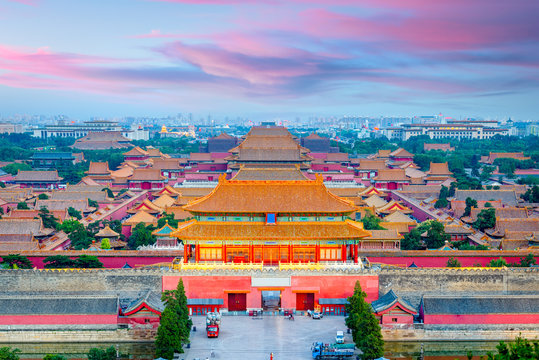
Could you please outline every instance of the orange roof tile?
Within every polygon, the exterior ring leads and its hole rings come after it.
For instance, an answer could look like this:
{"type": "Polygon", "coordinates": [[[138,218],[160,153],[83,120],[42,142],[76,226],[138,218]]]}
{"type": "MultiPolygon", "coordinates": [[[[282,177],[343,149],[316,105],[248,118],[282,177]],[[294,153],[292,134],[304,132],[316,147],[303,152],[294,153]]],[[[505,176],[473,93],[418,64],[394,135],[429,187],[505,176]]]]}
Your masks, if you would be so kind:
{"type": "Polygon", "coordinates": [[[128,180],[133,181],[158,181],[166,179],[161,175],[161,173],[159,169],[145,168],[147,169],[134,169],[133,174],[130,176],[128,180]]]}
{"type": "Polygon", "coordinates": [[[357,211],[357,207],[349,202],[330,193],[324,185],[321,176],[314,181],[307,180],[293,181],[248,181],[226,180],[224,176],[220,176],[218,185],[212,192],[203,198],[194,201],[185,206],[185,210],[194,212],[241,213],[349,213],[357,211]]]}
{"type": "Polygon", "coordinates": [[[109,175],[110,171],[108,166],[108,162],[90,162],[89,169],[86,174],[104,174],[109,175]]]}
{"type": "Polygon", "coordinates": [[[404,169],[380,169],[377,176],[373,178],[373,180],[378,181],[409,181],[410,179],[406,176],[405,171],[404,169]]]}
{"type": "Polygon", "coordinates": [[[287,241],[310,240],[360,239],[370,235],[369,231],[363,229],[363,223],[348,220],[341,222],[282,222],[269,226],[262,222],[216,222],[192,220],[186,223],[180,223],[178,229],[172,235],[185,240],[280,240],[287,241]]]}
{"type": "Polygon", "coordinates": [[[111,237],[116,237],[121,235],[114,231],[107,225],[107,226],[99,231],[95,236],[98,237],[104,237],[102,238],[111,237]]]}
{"type": "Polygon", "coordinates": [[[448,164],[447,162],[443,163],[435,163],[431,162],[430,164],[430,168],[427,174],[432,175],[447,175],[449,176],[453,174],[448,168],[448,164]]]}
{"type": "Polygon", "coordinates": [[[147,156],[149,155],[148,152],[137,146],[136,146],[122,155],[127,156],[147,156]]]}
{"type": "Polygon", "coordinates": [[[170,206],[171,206],[175,203],[175,199],[174,199],[166,194],[163,194],[158,198],[154,200],[153,199],[153,204],[160,208],[164,208],[170,206]]]}
{"type": "Polygon", "coordinates": [[[359,169],[362,170],[376,170],[385,169],[387,168],[386,163],[386,161],[382,159],[380,160],[364,159],[360,159],[359,162],[359,169]]]}
{"type": "Polygon", "coordinates": [[[126,225],[136,226],[138,223],[142,223],[147,224],[147,225],[152,224],[156,225],[158,219],[147,212],[145,211],[140,211],[125,221],[123,224],[126,225]]]}
{"type": "Polygon", "coordinates": [[[378,212],[383,213],[391,213],[395,211],[399,211],[405,214],[409,214],[413,212],[412,210],[394,200],[391,200],[390,202],[383,206],[377,209],[378,212]]]}
{"type": "Polygon", "coordinates": [[[405,149],[404,148],[400,148],[394,151],[389,154],[390,157],[413,157],[414,155],[409,152],[405,149]]]}

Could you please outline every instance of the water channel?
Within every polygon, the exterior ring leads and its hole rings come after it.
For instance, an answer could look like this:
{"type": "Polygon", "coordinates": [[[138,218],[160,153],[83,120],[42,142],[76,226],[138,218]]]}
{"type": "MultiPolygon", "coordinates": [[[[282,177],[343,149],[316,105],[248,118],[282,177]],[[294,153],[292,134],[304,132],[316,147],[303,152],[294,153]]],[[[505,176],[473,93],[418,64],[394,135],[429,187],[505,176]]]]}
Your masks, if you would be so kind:
{"type": "MultiPolygon", "coordinates": [[[[105,348],[111,346],[113,346],[119,350],[122,359],[132,359],[149,360],[154,358],[153,354],[154,350],[153,344],[149,343],[116,343],[105,344],[101,343],[98,345],[87,343],[15,343],[11,344],[0,344],[0,346],[8,346],[22,350],[21,356],[21,360],[42,359],[44,355],[50,353],[55,354],[57,353],[62,354],[69,359],[86,359],[86,354],[90,348],[95,347],[105,348]]],[[[473,341],[467,342],[458,341],[450,342],[423,342],[424,360],[444,360],[467,359],[467,352],[472,350],[475,360],[489,351],[494,351],[498,342],[477,342],[473,341]]],[[[419,358],[421,349],[421,343],[413,342],[386,342],[386,346],[385,357],[391,359],[402,359],[415,360],[419,358]]]]}

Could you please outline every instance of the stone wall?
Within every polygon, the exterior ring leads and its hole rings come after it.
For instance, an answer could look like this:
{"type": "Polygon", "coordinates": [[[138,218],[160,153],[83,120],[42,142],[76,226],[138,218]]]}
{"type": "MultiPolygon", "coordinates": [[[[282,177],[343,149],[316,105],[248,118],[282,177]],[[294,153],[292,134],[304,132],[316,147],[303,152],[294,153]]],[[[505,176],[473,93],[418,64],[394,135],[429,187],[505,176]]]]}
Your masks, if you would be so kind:
{"type": "Polygon", "coordinates": [[[161,291],[161,280],[162,274],[160,270],[149,270],[115,269],[113,270],[92,270],[68,271],[56,270],[52,271],[30,270],[0,270],[0,293],[19,292],[68,292],[66,293],[78,292],[91,293],[96,292],[105,294],[107,293],[116,294],[120,292],[134,292],[148,290],[161,291]]]}
{"type": "Polygon", "coordinates": [[[379,274],[379,291],[381,296],[391,289],[397,294],[410,301],[414,305],[418,305],[422,295],[427,294],[449,295],[462,294],[508,294],[539,293],[539,268],[504,268],[452,269],[382,269],[379,274]]]}

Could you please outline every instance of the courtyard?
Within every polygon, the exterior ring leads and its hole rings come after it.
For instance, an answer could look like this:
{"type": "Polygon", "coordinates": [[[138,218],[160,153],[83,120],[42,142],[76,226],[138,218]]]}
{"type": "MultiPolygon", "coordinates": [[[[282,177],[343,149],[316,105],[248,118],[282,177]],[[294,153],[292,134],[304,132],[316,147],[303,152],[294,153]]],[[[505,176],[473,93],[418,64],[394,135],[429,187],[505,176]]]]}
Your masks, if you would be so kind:
{"type": "Polygon", "coordinates": [[[273,353],[273,360],[312,359],[310,349],[313,342],[320,341],[327,343],[334,343],[337,330],[345,331],[346,342],[351,342],[351,336],[346,333],[346,328],[343,316],[329,316],[319,320],[314,320],[306,316],[297,316],[293,322],[282,316],[265,316],[260,319],[244,316],[222,316],[220,333],[218,338],[207,338],[205,328],[205,316],[193,316],[193,322],[197,330],[191,333],[191,349],[185,349],[185,353],[176,358],[185,360],[202,359],[219,359],[266,360],[270,359],[270,353],[273,353]]]}

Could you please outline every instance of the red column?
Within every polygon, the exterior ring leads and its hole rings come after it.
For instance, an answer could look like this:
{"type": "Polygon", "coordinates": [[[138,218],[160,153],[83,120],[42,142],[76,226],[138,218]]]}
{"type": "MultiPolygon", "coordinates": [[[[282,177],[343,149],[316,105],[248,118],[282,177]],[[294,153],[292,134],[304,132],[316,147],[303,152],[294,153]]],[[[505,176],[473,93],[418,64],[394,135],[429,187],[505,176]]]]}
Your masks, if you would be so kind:
{"type": "Polygon", "coordinates": [[[196,244],[195,247],[195,262],[198,263],[199,263],[200,252],[200,248],[199,244],[196,244]]]}
{"type": "Polygon", "coordinates": [[[354,251],[354,263],[358,264],[358,245],[357,243],[353,245],[354,251]]]}
{"type": "Polygon", "coordinates": [[[184,244],[184,263],[188,263],[190,249],[190,245],[184,244]]]}
{"type": "Polygon", "coordinates": [[[254,246],[252,242],[250,242],[249,247],[249,260],[252,264],[254,261],[254,246]]]}
{"type": "Polygon", "coordinates": [[[341,245],[341,260],[344,262],[346,262],[346,245],[342,244],[344,245],[341,245]]]}
{"type": "Polygon", "coordinates": [[[315,262],[318,263],[319,263],[320,259],[320,246],[318,242],[315,246],[315,262]]]}
{"type": "Polygon", "coordinates": [[[226,248],[226,244],[227,243],[223,242],[222,249],[222,260],[225,264],[227,261],[226,248]]]}
{"type": "Polygon", "coordinates": [[[293,252],[291,243],[289,243],[288,248],[288,257],[289,263],[293,263],[293,252]]]}

